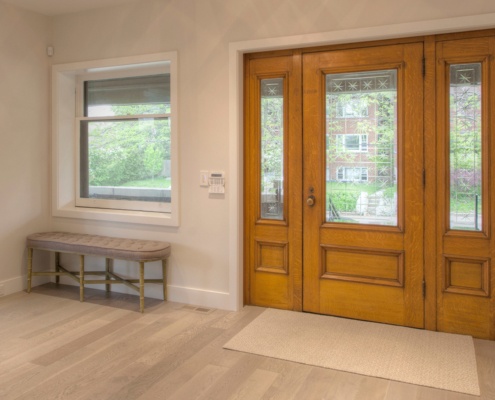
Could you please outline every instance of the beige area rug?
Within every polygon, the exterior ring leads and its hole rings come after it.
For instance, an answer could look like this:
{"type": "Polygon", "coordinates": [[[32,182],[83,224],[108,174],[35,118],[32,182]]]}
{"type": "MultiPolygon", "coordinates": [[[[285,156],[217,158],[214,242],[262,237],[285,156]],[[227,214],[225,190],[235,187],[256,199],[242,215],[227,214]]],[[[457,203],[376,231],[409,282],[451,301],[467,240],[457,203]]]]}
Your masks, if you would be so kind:
{"type": "Polygon", "coordinates": [[[306,364],[425,386],[474,395],[480,395],[473,339],[469,336],[442,333],[312,314],[271,309],[267,309],[225,345],[224,348],[306,364]]]}

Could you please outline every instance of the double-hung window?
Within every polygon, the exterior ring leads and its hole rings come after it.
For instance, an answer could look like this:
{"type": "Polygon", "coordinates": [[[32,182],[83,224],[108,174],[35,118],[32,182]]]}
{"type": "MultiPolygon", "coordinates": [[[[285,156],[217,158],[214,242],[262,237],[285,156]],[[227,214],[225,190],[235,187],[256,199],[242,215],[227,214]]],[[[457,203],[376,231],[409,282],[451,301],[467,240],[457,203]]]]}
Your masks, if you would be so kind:
{"type": "Polygon", "coordinates": [[[358,182],[368,182],[368,168],[364,167],[337,167],[337,181],[358,182]]]}
{"type": "Polygon", "coordinates": [[[341,151],[346,152],[368,152],[368,134],[337,134],[336,137],[337,148],[341,151]]]}
{"type": "Polygon", "coordinates": [[[179,226],[179,209],[177,95],[177,52],[168,52],[110,59],[54,65],[52,84],[53,118],[52,142],[53,150],[53,216],[79,218],[156,225],[179,226]]]}
{"type": "Polygon", "coordinates": [[[81,75],[78,79],[78,107],[80,115],[76,122],[78,152],[77,194],[75,206],[112,209],[163,212],[170,211],[171,195],[173,185],[171,171],[171,97],[170,72],[164,67],[118,71],[81,75]]]}

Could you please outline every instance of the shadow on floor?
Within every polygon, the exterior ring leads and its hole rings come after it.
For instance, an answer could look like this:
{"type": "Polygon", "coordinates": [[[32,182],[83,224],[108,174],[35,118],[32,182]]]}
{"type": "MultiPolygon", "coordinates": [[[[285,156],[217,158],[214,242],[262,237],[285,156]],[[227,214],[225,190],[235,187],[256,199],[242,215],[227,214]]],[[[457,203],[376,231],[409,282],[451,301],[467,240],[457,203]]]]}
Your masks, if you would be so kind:
{"type": "MultiPolygon", "coordinates": [[[[103,290],[84,288],[84,302],[88,303],[139,312],[139,296],[114,292],[107,292],[103,290]]],[[[33,293],[64,298],[76,301],[79,301],[79,287],[70,285],[51,283],[49,283],[31,288],[33,293]]],[[[145,312],[159,305],[163,304],[163,300],[151,298],[145,298],[145,312]]]]}

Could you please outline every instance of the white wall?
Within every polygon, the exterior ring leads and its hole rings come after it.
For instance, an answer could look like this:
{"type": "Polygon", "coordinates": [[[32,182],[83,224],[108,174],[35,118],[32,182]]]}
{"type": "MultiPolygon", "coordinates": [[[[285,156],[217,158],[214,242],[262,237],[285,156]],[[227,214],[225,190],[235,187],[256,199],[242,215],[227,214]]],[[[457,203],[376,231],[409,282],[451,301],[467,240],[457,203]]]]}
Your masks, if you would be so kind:
{"type": "Polygon", "coordinates": [[[181,197],[181,227],[174,229],[72,220],[55,219],[52,224],[55,229],[167,240],[173,243],[170,276],[171,297],[194,303],[201,299],[208,305],[231,307],[233,303],[229,299],[229,274],[233,274],[238,267],[229,256],[229,227],[236,226],[235,215],[229,214],[229,179],[236,179],[229,171],[229,141],[236,132],[229,132],[229,43],[241,41],[334,31],[455,17],[495,12],[495,2],[488,0],[441,0],[433,1],[387,0],[342,2],[337,0],[249,0],[237,1],[215,0],[143,0],[134,4],[58,17],[54,18],[55,63],[62,63],[179,50],[179,70],[181,197]],[[223,199],[210,199],[204,188],[199,187],[199,169],[219,169],[227,171],[227,196],[223,199]],[[184,290],[180,288],[191,288],[199,290],[184,290]]]}
{"type": "Polygon", "coordinates": [[[0,284],[5,294],[21,290],[25,284],[26,263],[25,240],[27,233],[49,229],[49,136],[48,127],[49,109],[48,105],[49,91],[49,62],[45,50],[51,39],[51,27],[49,18],[0,3],[0,189],[1,193],[0,236],[0,284]]]}
{"type": "MultiPolygon", "coordinates": [[[[495,12],[495,3],[491,0],[377,0],[373,1],[307,0],[143,0],[132,4],[53,18],[54,64],[179,50],[179,69],[181,200],[181,225],[178,229],[59,218],[52,218],[51,229],[143,238],[167,240],[174,243],[170,266],[171,299],[210,306],[232,307],[232,283],[229,278],[239,267],[232,263],[229,230],[238,225],[230,211],[229,180],[238,179],[230,173],[232,150],[228,143],[236,133],[229,126],[229,43],[242,41],[308,34],[481,14],[495,12]],[[210,198],[204,188],[199,187],[199,173],[201,169],[219,169],[227,171],[227,195],[221,199],[210,198]]],[[[17,133],[7,135],[13,142],[5,152],[12,165],[22,159],[24,167],[14,176],[2,170],[0,174],[3,183],[20,195],[9,195],[4,218],[11,221],[5,233],[2,225],[1,255],[11,255],[18,263],[12,267],[2,266],[0,277],[18,274],[23,234],[45,224],[48,195],[46,188],[48,163],[46,156],[48,141],[46,134],[46,86],[31,101],[40,125],[35,129],[16,129],[17,133]],[[15,148],[23,148],[21,159],[12,155],[15,148]],[[25,186],[16,185],[21,178],[26,180],[25,186]],[[20,208],[18,197],[24,195],[20,208]],[[31,154],[24,149],[26,141],[31,154]],[[28,130],[30,140],[24,138],[28,130]]],[[[46,74],[41,54],[22,53],[27,68],[36,69],[34,76],[46,74]],[[40,57],[35,62],[28,57],[40,57]]],[[[29,47],[35,48],[44,35],[25,33],[29,47]]],[[[1,92],[0,104],[11,103],[10,96],[1,92]]],[[[15,80],[15,89],[28,89],[15,80]]],[[[159,297],[159,291],[154,289],[147,295],[159,297]]],[[[11,64],[5,76],[18,68],[11,64]]],[[[0,56],[5,51],[3,41],[0,45],[0,56]]],[[[0,124],[6,123],[2,116],[0,124]]],[[[2,139],[7,134],[2,130],[2,139]]],[[[0,30],[5,30],[3,22],[0,30]]]]}

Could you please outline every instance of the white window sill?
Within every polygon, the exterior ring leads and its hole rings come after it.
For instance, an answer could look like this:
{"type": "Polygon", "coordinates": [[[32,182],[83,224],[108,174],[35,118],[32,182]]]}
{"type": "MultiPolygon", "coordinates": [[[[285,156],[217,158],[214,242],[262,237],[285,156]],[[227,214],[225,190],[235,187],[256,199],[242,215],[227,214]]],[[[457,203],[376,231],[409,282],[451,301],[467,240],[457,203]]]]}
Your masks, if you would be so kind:
{"type": "Polygon", "coordinates": [[[152,212],[102,209],[70,206],[63,207],[54,209],[52,213],[54,217],[85,219],[104,221],[119,222],[137,224],[152,225],[176,227],[180,225],[176,214],[152,212]]]}

